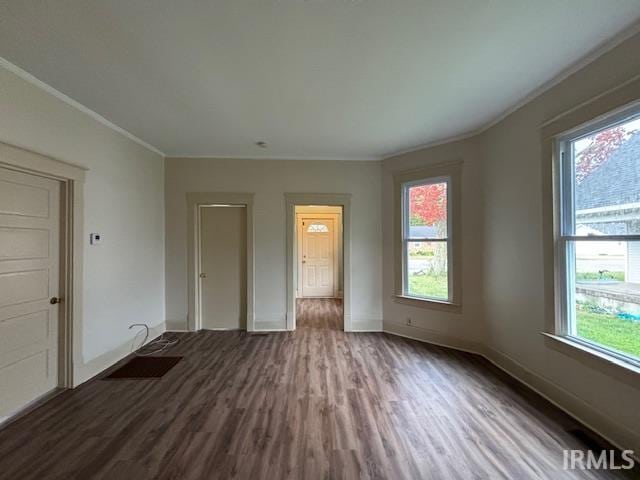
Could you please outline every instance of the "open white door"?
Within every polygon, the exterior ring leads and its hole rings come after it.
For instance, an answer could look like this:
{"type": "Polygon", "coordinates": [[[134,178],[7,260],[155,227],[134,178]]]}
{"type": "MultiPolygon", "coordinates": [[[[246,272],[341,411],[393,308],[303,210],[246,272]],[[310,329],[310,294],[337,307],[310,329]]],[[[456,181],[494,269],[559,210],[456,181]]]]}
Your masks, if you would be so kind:
{"type": "Polygon", "coordinates": [[[60,245],[60,183],[54,180],[0,168],[0,421],[58,386],[58,326],[59,306],[58,301],[60,245]]]}
{"type": "Polygon", "coordinates": [[[302,297],[334,297],[334,255],[335,251],[334,238],[334,221],[330,219],[304,219],[302,225],[302,297]]]}

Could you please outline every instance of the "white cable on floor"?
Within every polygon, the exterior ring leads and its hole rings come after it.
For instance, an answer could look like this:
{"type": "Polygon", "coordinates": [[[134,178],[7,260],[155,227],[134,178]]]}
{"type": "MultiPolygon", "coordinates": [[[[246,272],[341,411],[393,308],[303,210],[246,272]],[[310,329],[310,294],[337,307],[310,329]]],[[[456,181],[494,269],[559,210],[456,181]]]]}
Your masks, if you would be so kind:
{"type": "Polygon", "coordinates": [[[142,323],[140,324],[133,324],[128,327],[131,329],[134,327],[141,327],[145,328],[145,337],[141,344],[135,352],[136,356],[150,356],[156,354],[161,353],[165,350],[170,346],[177,344],[179,341],[178,339],[172,340],[165,338],[165,332],[158,338],[154,340],[147,345],[146,342],[149,336],[149,329],[148,325],[142,323]],[[145,352],[144,350],[150,347],[157,347],[156,349],[149,352],[145,352]]]}

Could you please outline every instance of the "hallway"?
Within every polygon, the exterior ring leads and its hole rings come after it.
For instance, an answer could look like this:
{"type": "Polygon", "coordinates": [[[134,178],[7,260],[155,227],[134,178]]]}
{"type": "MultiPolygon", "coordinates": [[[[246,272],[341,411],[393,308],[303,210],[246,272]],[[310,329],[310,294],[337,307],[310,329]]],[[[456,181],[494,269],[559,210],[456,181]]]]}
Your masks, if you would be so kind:
{"type": "Polygon", "coordinates": [[[343,300],[338,298],[299,298],[296,302],[296,317],[297,329],[308,329],[306,328],[317,329],[334,330],[343,331],[343,300]]]}

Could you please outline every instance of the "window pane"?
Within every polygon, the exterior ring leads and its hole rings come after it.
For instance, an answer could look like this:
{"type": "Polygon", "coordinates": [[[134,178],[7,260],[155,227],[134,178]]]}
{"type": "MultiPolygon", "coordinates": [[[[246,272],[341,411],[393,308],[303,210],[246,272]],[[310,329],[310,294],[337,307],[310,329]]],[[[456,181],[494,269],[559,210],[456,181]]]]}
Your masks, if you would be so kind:
{"type": "Polygon", "coordinates": [[[575,318],[572,330],[576,336],[634,357],[640,357],[640,242],[588,241],[573,242],[575,254],[575,284],[573,288],[575,295],[575,318]]]}
{"type": "Polygon", "coordinates": [[[407,289],[407,294],[411,296],[425,297],[444,300],[448,300],[448,273],[447,242],[408,242],[407,249],[407,276],[408,280],[407,289]]]}
{"type": "Polygon", "coordinates": [[[577,235],[613,235],[640,234],[640,118],[633,120],[572,142],[572,150],[574,155],[575,183],[575,222],[577,235]]]}
{"type": "Polygon", "coordinates": [[[317,223],[313,223],[308,227],[307,232],[314,233],[328,233],[329,231],[328,227],[324,224],[317,223]]]}
{"type": "Polygon", "coordinates": [[[409,210],[408,214],[409,226],[409,238],[447,238],[447,186],[446,182],[419,185],[415,185],[408,188],[408,196],[409,210]]]}

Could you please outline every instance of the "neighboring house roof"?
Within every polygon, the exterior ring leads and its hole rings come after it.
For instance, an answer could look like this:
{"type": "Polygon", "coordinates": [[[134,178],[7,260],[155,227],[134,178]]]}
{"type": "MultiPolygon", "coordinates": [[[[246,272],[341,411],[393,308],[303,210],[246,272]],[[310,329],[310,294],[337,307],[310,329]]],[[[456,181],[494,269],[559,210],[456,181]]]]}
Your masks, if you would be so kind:
{"type": "Polygon", "coordinates": [[[576,185],[576,210],[581,210],[604,207],[615,205],[631,204],[640,202],[640,131],[631,136],[628,140],[613,153],[610,158],[585,178],[581,183],[576,185]]]}

